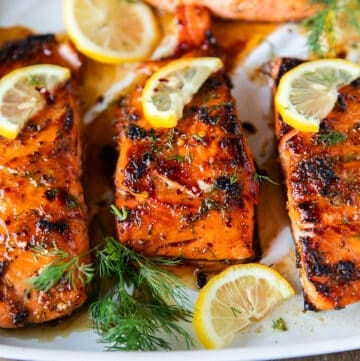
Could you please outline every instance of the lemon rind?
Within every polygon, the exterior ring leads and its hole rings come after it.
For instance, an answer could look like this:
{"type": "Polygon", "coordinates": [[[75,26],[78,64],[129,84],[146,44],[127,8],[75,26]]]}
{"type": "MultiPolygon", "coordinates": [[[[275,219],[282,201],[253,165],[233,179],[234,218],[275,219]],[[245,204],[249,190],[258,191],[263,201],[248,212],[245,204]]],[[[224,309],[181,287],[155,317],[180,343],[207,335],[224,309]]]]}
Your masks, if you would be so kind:
{"type": "MultiPolygon", "coordinates": [[[[209,70],[207,77],[211,74],[219,70],[223,67],[223,63],[221,59],[216,57],[201,57],[197,58],[191,58],[179,59],[172,61],[158,70],[146,81],[142,94],[142,98],[141,102],[144,115],[147,120],[153,127],[160,128],[172,128],[176,126],[178,121],[182,115],[182,109],[179,115],[173,108],[165,112],[158,111],[156,107],[151,102],[151,95],[155,87],[156,82],[161,78],[165,78],[174,71],[181,71],[181,69],[190,66],[196,67],[200,66],[207,67],[209,70]]],[[[191,93],[191,97],[196,93],[203,83],[201,83],[198,88],[191,93]]],[[[183,106],[187,103],[184,99],[183,106]]]]}
{"type": "MultiPolygon", "coordinates": [[[[38,64],[36,65],[32,65],[16,69],[7,74],[0,79],[0,99],[4,99],[3,98],[8,90],[9,91],[22,76],[25,77],[29,75],[48,74],[46,75],[54,76],[58,80],[53,86],[63,83],[71,77],[71,71],[67,68],[61,66],[50,64],[38,64]]],[[[0,115],[0,135],[8,139],[15,139],[21,131],[25,124],[28,119],[18,119],[16,123],[9,121],[9,119],[1,114],[0,115]]],[[[49,91],[53,90],[50,86],[49,91]]]]}
{"type": "Polygon", "coordinates": [[[232,341],[232,337],[224,339],[213,332],[209,338],[209,331],[212,327],[211,318],[209,317],[210,311],[210,306],[217,291],[221,286],[225,284],[224,279],[228,282],[235,281],[240,275],[252,275],[270,280],[272,284],[276,283],[278,292],[279,290],[282,301],[294,295],[295,291],[288,281],[277,271],[267,266],[260,264],[250,263],[248,264],[232,266],[211,279],[209,281],[200,292],[195,305],[194,318],[194,328],[197,336],[204,347],[208,349],[216,349],[221,348],[227,345],[232,341]]]}
{"type": "Polygon", "coordinates": [[[72,10],[75,0],[65,0],[63,3],[64,23],[70,38],[79,51],[88,57],[99,62],[109,64],[120,64],[126,62],[134,62],[146,59],[152,53],[160,39],[160,33],[159,26],[154,15],[149,7],[145,4],[141,3],[133,4],[131,2],[130,6],[134,6],[141,7],[142,11],[146,18],[143,22],[144,28],[145,26],[144,34],[146,34],[146,40],[142,42],[143,47],[138,47],[136,52],[130,53],[126,51],[116,51],[108,49],[105,52],[104,48],[89,39],[81,30],[77,24],[77,21],[72,10]]]}
{"type": "MultiPolygon", "coordinates": [[[[283,121],[287,124],[298,130],[305,132],[318,132],[320,124],[322,119],[306,117],[299,113],[297,111],[293,105],[288,101],[288,94],[291,88],[290,84],[295,78],[309,70],[313,70],[321,66],[326,67],[337,67],[348,70],[352,75],[352,79],[348,83],[360,77],[360,65],[352,63],[343,59],[321,59],[303,63],[285,73],[280,80],[275,97],[275,109],[281,116],[283,121]]],[[[336,100],[335,98],[333,106],[335,105],[336,100]]]]}

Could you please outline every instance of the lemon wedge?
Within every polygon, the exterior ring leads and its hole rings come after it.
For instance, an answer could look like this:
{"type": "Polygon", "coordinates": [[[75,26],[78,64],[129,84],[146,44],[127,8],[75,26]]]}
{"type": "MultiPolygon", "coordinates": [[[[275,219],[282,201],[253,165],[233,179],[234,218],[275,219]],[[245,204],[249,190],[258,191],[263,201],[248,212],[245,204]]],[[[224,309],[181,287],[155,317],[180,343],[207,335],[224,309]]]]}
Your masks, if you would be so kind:
{"type": "Polygon", "coordinates": [[[211,349],[221,348],[231,343],[237,331],[243,329],[248,326],[253,322],[262,318],[276,305],[285,299],[294,295],[295,292],[291,285],[276,271],[269,267],[259,264],[248,264],[232,266],[214,277],[201,290],[195,305],[194,316],[194,328],[197,335],[204,347],[211,349]]]}
{"type": "Polygon", "coordinates": [[[285,73],[280,80],[278,88],[275,97],[275,106],[284,121],[291,126],[302,131],[318,132],[320,123],[333,109],[338,97],[338,89],[349,84],[354,80],[360,77],[360,66],[345,60],[339,59],[326,59],[307,62],[300,65],[285,73]]]}
{"type": "Polygon", "coordinates": [[[67,31],[71,39],[79,51],[91,58],[100,62],[113,64],[125,62],[142,60],[149,56],[157,43],[159,38],[159,28],[151,9],[149,6],[139,1],[111,0],[63,0],[63,10],[65,25],[67,31]]]}
{"type": "Polygon", "coordinates": [[[51,93],[59,85],[63,83],[70,78],[71,74],[70,70],[61,66],[46,64],[41,65],[36,65],[20,68],[11,72],[0,79],[0,135],[10,139],[15,139],[18,134],[21,130],[28,119],[35,114],[45,106],[46,102],[45,96],[42,94],[43,90],[51,93]]]}
{"type": "Polygon", "coordinates": [[[158,70],[146,81],[142,96],[142,106],[145,117],[150,124],[154,127],[160,127],[169,128],[174,127],[182,116],[184,107],[192,98],[209,76],[223,67],[221,59],[214,57],[200,57],[198,58],[185,58],[178,60],[174,60],[158,70]]]}

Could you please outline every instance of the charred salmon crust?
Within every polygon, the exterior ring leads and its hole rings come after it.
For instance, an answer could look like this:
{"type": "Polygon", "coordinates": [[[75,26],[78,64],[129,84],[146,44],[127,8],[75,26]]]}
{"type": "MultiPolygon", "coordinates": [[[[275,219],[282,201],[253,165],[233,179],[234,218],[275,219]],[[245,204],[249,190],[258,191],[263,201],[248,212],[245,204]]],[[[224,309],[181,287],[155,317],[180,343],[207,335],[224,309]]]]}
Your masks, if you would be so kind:
{"type": "MultiPolygon", "coordinates": [[[[120,241],[133,249],[150,257],[182,258],[184,262],[203,266],[221,268],[224,264],[245,262],[254,259],[257,255],[254,239],[254,209],[258,199],[258,184],[254,180],[255,169],[230,90],[231,84],[222,70],[211,76],[185,108],[183,117],[173,129],[152,129],[144,117],[141,106],[141,97],[146,78],[168,61],[154,62],[143,64],[142,73],[146,74],[135,90],[120,102],[116,117],[115,132],[120,152],[115,173],[116,206],[127,210],[127,216],[124,220],[117,219],[117,229],[120,241]]],[[[222,51],[217,48],[210,31],[210,17],[205,8],[187,5],[178,7],[176,14],[180,28],[179,43],[175,56],[182,54],[187,57],[213,56],[222,51]]]]}
{"type": "MultiPolygon", "coordinates": [[[[288,207],[297,253],[298,266],[305,299],[305,308],[315,310],[339,309],[356,302],[360,301],[360,246],[359,242],[360,226],[360,124],[358,116],[360,105],[360,83],[357,79],[351,84],[340,89],[338,102],[335,107],[322,122],[318,133],[307,133],[298,131],[284,124],[279,115],[275,113],[275,118],[278,141],[278,148],[287,191],[288,207]],[[334,134],[338,135],[336,142],[332,139],[334,134]]],[[[272,72],[275,88],[280,75],[298,64],[302,60],[288,59],[277,59],[272,65],[272,72]]]]}
{"type": "MultiPolygon", "coordinates": [[[[80,133],[80,121],[75,96],[76,85],[72,80],[56,89],[53,95],[45,94],[47,103],[43,110],[32,116],[16,139],[11,140],[0,137],[0,327],[7,328],[20,327],[28,324],[44,322],[66,316],[83,304],[86,299],[85,287],[79,282],[76,289],[62,281],[47,293],[31,290],[28,281],[31,277],[37,276],[52,259],[48,257],[34,255],[34,247],[39,246],[49,249],[56,247],[67,252],[71,255],[78,255],[88,250],[89,246],[87,230],[87,212],[83,196],[83,189],[80,182],[81,162],[80,133]]],[[[0,50],[0,77],[15,69],[28,65],[44,63],[66,66],[58,51],[59,44],[51,34],[43,36],[34,36],[15,42],[9,43],[0,50]]]]}
{"type": "MultiPolygon", "coordinates": [[[[116,221],[120,241],[133,249],[150,257],[162,256],[166,257],[181,258],[186,262],[193,262],[205,264],[243,262],[253,259],[256,255],[254,249],[254,207],[258,199],[258,185],[254,180],[254,165],[242,129],[227,79],[221,71],[210,77],[185,108],[183,117],[175,128],[169,129],[160,128],[152,129],[142,114],[140,99],[144,83],[140,84],[130,95],[122,100],[117,115],[117,121],[115,126],[120,152],[115,176],[116,190],[116,204],[118,208],[127,207],[127,219],[116,221]]],[[[144,65],[153,71],[163,63],[153,63],[144,65]]]]}

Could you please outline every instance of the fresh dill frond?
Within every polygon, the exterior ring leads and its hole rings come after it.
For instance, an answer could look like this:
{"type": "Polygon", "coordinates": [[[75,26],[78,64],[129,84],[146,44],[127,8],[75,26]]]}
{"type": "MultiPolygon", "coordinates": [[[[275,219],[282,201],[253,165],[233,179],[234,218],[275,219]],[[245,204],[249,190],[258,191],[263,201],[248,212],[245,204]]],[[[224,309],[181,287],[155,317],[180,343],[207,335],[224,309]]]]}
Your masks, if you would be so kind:
{"type": "Polygon", "coordinates": [[[37,256],[49,256],[54,258],[40,273],[40,274],[29,279],[28,282],[33,289],[47,293],[60,282],[64,282],[68,286],[75,290],[79,282],[85,286],[92,281],[95,271],[92,264],[85,264],[80,261],[85,255],[72,256],[68,252],[59,249],[55,246],[50,249],[38,246],[33,248],[33,254],[36,260],[37,256]]]}
{"type": "Polygon", "coordinates": [[[311,52],[316,56],[323,57],[329,55],[336,55],[336,47],[341,37],[341,31],[344,27],[344,23],[353,30],[360,34],[359,15],[360,17],[360,0],[309,0],[310,3],[315,4],[319,4],[321,7],[314,15],[306,19],[302,24],[309,30],[308,39],[308,44],[311,52]]]}
{"type": "Polygon", "coordinates": [[[74,290],[80,283],[85,285],[91,282],[96,274],[98,290],[90,307],[90,315],[94,328],[101,337],[101,342],[107,343],[107,348],[111,350],[139,350],[148,351],[160,349],[171,350],[171,342],[165,339],[164,335],[183,339],[188,349],[193,343],[192,338],[180,322],[190,322],[192,318],[192,305],[180,279],[164,268],[179,264],[180,260],[171,260],[164,258],[149,259],[131,250],[112,237],[105,238],[104,242],[85,254],[74,256],[63,250],[57,248],[33,247],[33,255],[35,259],[43,256],[54,258],[37,276],[29,278],[28,282],[31,287],[27,292],[32,289],[47,292],[61,282],[74,290]],[[81,261],[84,256],[96,250],[96,268],[91,264],[86,264],[81,261]]]}
{"type": "Polygon", "coordinates": [[[258,173],[255,173],[254,176],[254,181],[258,182],[267,181],[270,183],[271,183],[275,185],[279,185],[278,183],[273,180],[269,177],[265,175],[262,175],[258,173]]]}
{"type": "Polygon", "coordinates": [[[104,247],[97,252],[96,262],[98,266],[98,279],[113,279],[112,286],[101,287],[97,300],[90,305],[90,314],[94,326],[101,337],[101,341],[107,344],[110,350],[141,350],[146,351],[161,349],[170,350],[170,343],[164,339],[163,334],[183,338],[189,348],[192,344],[191,337],[185,329],[180,325],[178,321],[190,321],[192,316],[191,305],[187,295],[178,278],[161,266],[174,266],[179,261],[160,258],[151,260],[129,249],[113,238],[106,238],[104,247]]]}

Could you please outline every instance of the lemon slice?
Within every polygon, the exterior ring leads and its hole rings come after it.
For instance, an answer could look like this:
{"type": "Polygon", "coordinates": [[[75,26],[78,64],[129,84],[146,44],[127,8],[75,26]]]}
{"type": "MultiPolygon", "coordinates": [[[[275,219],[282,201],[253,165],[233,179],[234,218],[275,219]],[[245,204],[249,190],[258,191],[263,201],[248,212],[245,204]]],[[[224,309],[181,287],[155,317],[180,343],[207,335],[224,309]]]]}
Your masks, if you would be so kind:
{"type": "Polygon", "coordinates": [[[21,68],[13,71],[0,79],[0,135],[10,139],[15,139],[17,135],[21,130],[28,119],[42,109],[46,103],[46,97],[42,94],[46,89],[46,92],[53,92],[56,87],[70,78],[71,74],[70,70],[61,66],[46,64],[41,65],[35,65],[21,68]]]}
{"type": "Polygon", "coordinates": [[[265,316],[272,308],[283,300],[295,294],[294,290],[291,286],[278,272],[271,268],[260,264],[245,264],[230,267],[213,278],[201,289],[198,299],[195,305],[194,318],[194,327],[197,335],[204,347],[212,349],[221,348],[231,343],[237,331],[242,329],[265,316]]]}
{"type": "Polygon", "coordinates": [[[302,131],[316,132],[319,128],[320,121],[326,117],[333,108],[338,98],[338,89],[349,84],[360,76],[360,66],[342,59],[324,59],[304,63],[294,68],[288,72],[281,78],[275,98],[275,103],[276,109],[280,114],[285,122],[293,127],[302,131]]]}
{"type": "Polygon", "coordinates": [[[68,33],[78,50],[91,58],[100,62],[114,64],[129,61],[143,60],[149,55],[154,48],[159,38],[159,31],[157,23],[150,7],[138,1],[114,0],[64,0],[63,9],[65,25],[68,33]]]}
{"type": "Polygon", "coordinates": [[[142,96],[142,105],[144,114],[146,118],[153,127],[159,127],[170,128],[176,126],[178,120],[182,117],[184,105],[188,103],[199,89],[212,73],[217,71],[224,66],[220,58],[213,57],[204,57],[200,58],[188,58],[172,61],[154,73],[147,81],[144,88],[142,96]]]}

